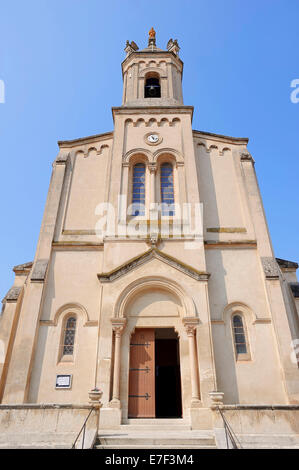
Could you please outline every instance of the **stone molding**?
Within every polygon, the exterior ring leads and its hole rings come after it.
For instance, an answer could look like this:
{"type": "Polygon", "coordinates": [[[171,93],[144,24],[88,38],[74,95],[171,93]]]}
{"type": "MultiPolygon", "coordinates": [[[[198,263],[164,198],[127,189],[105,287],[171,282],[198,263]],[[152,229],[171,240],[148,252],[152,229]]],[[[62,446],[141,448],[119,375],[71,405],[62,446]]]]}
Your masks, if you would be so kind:
{"type": "Polygon", "coordinates": [[[33,262],[28,262],[26,263],[14,266],[13,271],[17,274],[21,274],[28,273],[30,272],[33,265],[33,262]]]}
{"type": "Polygon", "coordinates": [[[110,320],[112,324],[112,328],[115,333],[116,336],[121,336],[125,328],[127,321],[128,320],[124,317],[122,318],[118,318],[112,317],[110,320]]]}
{"type": "Polygon", "coordinates": [[[0,411],[3,410],[19,410],[40,409],[78,409],[76,410],[85,409],[90,409],[94,408],[90,405],[82,404],[75,405],[77,404],[57,404],[53,403],[45,404],[34,404],[31,403],[27,404],[0,404],[0,411]]]}
{"type": "Polygon", "coordinates": [[[38,259],[34,265],[33,270],[31,277],[31,282],[43,282],[45,281],[48,264],[48,259],[38,259]]]}
{"type": "Polygon", "coordinates": [[[2,301],[2,303],[9,302],[17,302],[17,301],[22,289],[22,286],[15,286],[11,287],[5,296],[2,301]]]}
{"type": "Polygon", "coordinates": [[[229,240],[225,241],[213,240],[204,240],[204,244],[206,249],[221,248],[241,247],[248,248],[254,248],[254,250],[257,246],[257,241],[255,240],[229,240]]]}
{"type": "Polygon", "coordinates": [[[182,321],[183,321],[183,324],[186,330],[187,336],[194,336],[196,327],[198,326],[200,322],[198,317],[184,317],[182,321]]]}
{"type": "Polygon", "coordinates": [[[193,299],[189,297],[179,284],[163,277],[149,276],[150,277],[143,277],[134,281],[130,284],[122,291],[114,305],[114,318],[125,318],[126,314],[126,308],[131,299],[133,298],[141,292],[147,289],[153,289],[157,288],[162,289],[165,291],[170,291],[173,295],[179,299],[182,306],[182,318],[189,316],[190,317],[196,317],[196,311],[193,299]]]}
{"type": "Polygon", "coordinates": [[[167,154],[173,157],[177,163],[184,163],[184,159],[182,154],[178,150],[171,148],[168,147],[159,149],[152,153],[149,149],[143,148],[135,148],[128,151],[122,158],[122,165],[130,162],[131,157],[141,154],[147,158],[149,164],[156,164],[158,159],[161,155],[167,154]]]}
{"type": "Polygon", "coordinates": [[[200,137],[207,138],[210,140],[215,140],[217,141],[230,143],[234,144],[247,145],[249,141],[249,139],[245,137],[243,139],[241,136],[241,138],[229,136],[202,131],[196,130],[192,130],[193,136],[196,137],[200,137]]]}
{"type": "Polygon", "coordinates": [[[153,259],[157,259],[171,266],[196,280],[201,281],[206,281],[210,278],[210,274],[206,272],[201,272],[162,252],[155,247],[150,249],[144,253],[130,260],[124,264],[117,268],[107,273],[102,273],[98,275],[99,280],[104,283],[107,282],[111,282],[120,277],[126,274],[147,262],[153,259]]]}
{"type": "Polygon", "coordinates": [[[40,320],[40,324],[46,326],[57,326],[59,321],[59,318],[63,315],[65,315],[69,313],[73,313],[77,315],[83,316],[84,320],[83,325],[84,327],[91,326],[96,326],[98,325],[98,321],[92,320],[89,319],[89,316],[87,311],[83,306],[79,304],[74,302],[75,303],[70,303],[62,305],[56,312],[53,320],[40,320]]]}
{"type": "Polygon", "coordinates": [[[241,154],[240,158],[241,162],[248,162],[255,163],[254,159],[253,158],[250,153],[246,152],[247,153],[241,153],[241,154]]]}
{"type": "Polygon", "coordinates": [[[261,257],[261,260],[266,279],[278,279],[279,277],[279,270],[278,265],[275,259],[276,258],[268,257],[261,257]]]}
{"type": "Polygon", "coordinates": [[[218,233],[246,233],[247,231],[245,227],[214,227],[210,228],[207,228],[206,230],[207,232],[218,233]]]}
{"type": "Polygon", "coordinates": [[[66,164],[69,158],[70,154],[70,152],[66,152],[60,151],[54,163],[59,164],[66,164]]]}
{"type": "Polygon", "coordinates": [[[71,140],[59,141],[58,142],[59,147],[71,147],[75,145],[82,145],[92,143],[97,143],[100,138],[104,140],[110,139],[113,138],[114,133],[115,132],[111,131],[105,133],[93,135],[71,140]]]}

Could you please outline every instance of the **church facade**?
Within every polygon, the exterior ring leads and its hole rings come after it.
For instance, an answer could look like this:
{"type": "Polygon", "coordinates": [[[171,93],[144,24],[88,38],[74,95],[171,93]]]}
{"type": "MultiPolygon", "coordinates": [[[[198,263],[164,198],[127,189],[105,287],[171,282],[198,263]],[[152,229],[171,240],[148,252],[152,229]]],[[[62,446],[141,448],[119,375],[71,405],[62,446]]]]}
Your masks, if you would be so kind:
{"type": "Polygon", "coordinates": [[[140,51],[134,41],[125,45],[126,56],[122,64],[123,84],[122,106],[113,108],[114,132],[59,142],[59,153],[55,160],[42,224],[34,261],[14,267],[15,283],[4,299],[0,325],[1,356],[0,361],[0,425],[2,413],[26,407],[32,409],[42,404],[79,407],[87,404],[90,390],[102,390],[101,408],[98,426],[98,433],[147,420],[149,428],[170,419],[186,424],[191,431],[220,429],[219,407],[242,442],[251,446],[279,445],[285,438],[285,446],[299,446],[298,412],[299,408],[299,375],[296,351],[299,341],[299,286],[296,276],[297,263],[275,258],[256,177],[253,158],[247,147],[248,139],[219,135],[192,129],[193,106],[184,105],[182,91],[183,64],[179,56],[179,43],[171,38],[165,51],[156,46],[155,32],[151,29],[147,48],[140,51]]]}

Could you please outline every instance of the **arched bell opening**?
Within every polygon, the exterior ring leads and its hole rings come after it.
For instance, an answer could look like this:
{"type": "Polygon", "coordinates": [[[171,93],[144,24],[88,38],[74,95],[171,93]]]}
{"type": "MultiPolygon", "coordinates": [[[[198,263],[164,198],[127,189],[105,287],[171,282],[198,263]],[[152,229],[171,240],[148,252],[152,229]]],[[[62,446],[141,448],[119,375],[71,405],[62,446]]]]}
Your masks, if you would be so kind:
{"type": "Polygon", "coordinates": [[[158,74],[153,72],[151,73],[146,75],[145,79],[144,96],[146,98],[160,98],[161,96],[161,89],[160,78],[158,74]]]}

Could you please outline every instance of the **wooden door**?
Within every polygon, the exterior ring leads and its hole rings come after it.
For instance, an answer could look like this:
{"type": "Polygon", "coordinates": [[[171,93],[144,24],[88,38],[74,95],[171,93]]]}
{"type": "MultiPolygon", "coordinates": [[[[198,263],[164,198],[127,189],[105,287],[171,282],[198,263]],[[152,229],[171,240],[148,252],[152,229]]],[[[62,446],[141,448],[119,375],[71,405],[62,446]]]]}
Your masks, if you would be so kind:
{"type": "Polygon", "coordinates": [[[128,416],[131,418],[143,417],[144,418],[155,418],[155,333],[154,329],[136,329],[135,333],[132,335],[130,345],[130,360],[129,383],[129,397],[128,416]]]}

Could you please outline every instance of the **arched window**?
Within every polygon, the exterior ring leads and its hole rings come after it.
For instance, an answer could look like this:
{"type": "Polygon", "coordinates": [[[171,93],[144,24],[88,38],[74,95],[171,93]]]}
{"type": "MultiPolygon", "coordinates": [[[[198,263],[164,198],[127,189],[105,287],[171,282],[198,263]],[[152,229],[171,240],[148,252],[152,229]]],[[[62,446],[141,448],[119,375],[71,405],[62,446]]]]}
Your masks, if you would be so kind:
{"type": "Polygon", "coordinates": [[[63,336],[62,355],[65,356],[73,355],[74,350],[74,346],[76,329],[76,317],[72,316],[73,317],[68,317],[65,323],[64,335],[63,336]]]}
{"type": "Polygon", "coordinates": [[[141,163],[136,163],[133,168],[132,189],[132,216],[145,216],[145,164],[141,163]]]}
{"type": "Polygon", "coordinates": [[[246,334],[244,328],[242,315],[236,314],[232,316],[232,321],[233,333],[234,337],[235,349],[237,357],[240,355],[247,355],[248,353],[248,349],[246,339],[246,334]]]}
{"type": "Polygon", "coordinates": [[[174,196],[173,173],[173,166],[169,163],[164,163],[161,166],[160,177],[161,193],[162,215],[174,216],[174,196]]]}
{"type": "Polygon", "coordinates": [[[154,74],[152,75],[148,75],[145,79],[145,84],[144,97],[147,98],[160,98],[161,96],[161,91],[160,80],[158,74],[154,74]]]}

